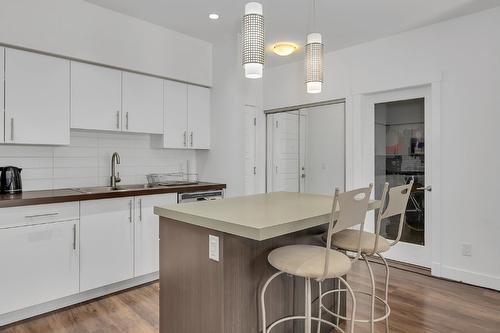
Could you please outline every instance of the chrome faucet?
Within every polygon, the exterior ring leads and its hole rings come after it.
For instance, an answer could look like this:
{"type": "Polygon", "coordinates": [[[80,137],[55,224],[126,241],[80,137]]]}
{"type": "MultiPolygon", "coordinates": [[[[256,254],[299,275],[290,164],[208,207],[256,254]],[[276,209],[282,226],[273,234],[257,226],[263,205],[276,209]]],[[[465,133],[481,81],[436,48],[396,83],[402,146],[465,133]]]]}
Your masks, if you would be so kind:
{"type": "Polygon", "coordinates": [[[116,173],[116,165],[119,164],[120,164],[120,157],[118,153],[116,152],[114,152],[112,156],[111,163],[111,184],[110,184],[113,189],[116,189],[117,187],[117,183],[121,182],[120,175],[119,177],[119,173],[120,172],[116,173]]]}

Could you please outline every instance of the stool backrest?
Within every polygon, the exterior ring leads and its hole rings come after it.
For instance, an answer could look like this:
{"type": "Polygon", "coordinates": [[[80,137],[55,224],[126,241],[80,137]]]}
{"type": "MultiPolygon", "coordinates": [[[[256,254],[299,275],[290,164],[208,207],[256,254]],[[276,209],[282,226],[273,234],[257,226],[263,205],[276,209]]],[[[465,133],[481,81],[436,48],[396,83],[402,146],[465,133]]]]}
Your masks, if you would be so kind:
{"type": "Polygon", "coordinates": [[[361,238],[371,193],[372,192],[373,184],[371,184],[367,187],[341,193],[338,188],[336,188],[332,208],[332,213],[328,229],[328,233],[326,251],[324,276],[326,277],[329,271],[329,255],[331,247],[332,236],[333,234],[350,228],[357,225],[360,225],[360,230],[358,242],[358,258],[361,252],[361,238]]]}
{"type": "Polygon", "coordinates": [[[414,181],[412,179],[408,184],[394,187],[388,188],[389,184],[385,183],[384,189],[381,200],[381,205],[375,227],[375,231],[376,235],[374,247],[374,253],[378,245],[378,237],[380,233],[381,224],[382,220],[388,218],[399,215],[400,217],[398,229],[398,234],[395,240],[391,245],[391,246],[397,243],[401,238],[407,204],[410,196],[414,181]]]}

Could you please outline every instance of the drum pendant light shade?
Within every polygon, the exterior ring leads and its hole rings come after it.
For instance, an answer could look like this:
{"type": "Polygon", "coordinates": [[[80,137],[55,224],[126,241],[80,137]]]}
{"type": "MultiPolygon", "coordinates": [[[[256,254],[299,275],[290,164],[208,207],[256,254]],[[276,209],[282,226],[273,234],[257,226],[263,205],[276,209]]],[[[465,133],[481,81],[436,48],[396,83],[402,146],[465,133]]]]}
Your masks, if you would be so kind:
{"type": "Polygon", "coordinates": [[[242,37],[242,61],[245,72],[245,77],[254,79],[258,78],[262,78],[263,74],[264,56],[264,25],[263,8],[261,4],[256,2],[248,2],[245,7],[245,13],[243,18],[242,37]]]}
{"type": "Polygon", "coordinates": [[[307,35],[306,50],[306,79],[307,93],[313,94],[316,93],[320,93],[322,89],[323,75],[323,50],[322,37],[320,33],[311,33],[307,35]]]}

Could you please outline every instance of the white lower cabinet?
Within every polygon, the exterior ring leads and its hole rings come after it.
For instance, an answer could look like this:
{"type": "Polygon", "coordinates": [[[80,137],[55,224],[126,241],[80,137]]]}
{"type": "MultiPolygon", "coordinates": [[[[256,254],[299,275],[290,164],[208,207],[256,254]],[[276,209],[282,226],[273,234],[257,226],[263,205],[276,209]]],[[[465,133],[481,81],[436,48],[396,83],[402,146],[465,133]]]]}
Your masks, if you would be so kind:
{"type": "Polygon", "coordinates": [[[79,223],[78,219],[62,221],[62,218],[78,216],[78,203],[70,204],[33,206],[28,210],[23,207],[8,208],[0,210],[0,219],[3,223],[0,228],[0,314],[4,314],[78,293],[79,289],[79,252],[78,235],[79,223]],[[40,211],[36,211],[36,207],[40,207],[40,211]],[[10,222],[6,223],[8,218],[10,222]]]}
{"type": "Polygon", "coordinates": [[[131,278],[133,277],[134,244],[133,240],[134,226],[133,219],[134,197],[127,197],[89,201],[82,201],[80,208],[80,221],[81,225],[80,240],[80,292],[100,287],[131,278]]]}
{"type": "Polygon", "coordinates": [[[139,276],[159,271],[159,217],[154,214],[154,206],[177,203],[177,193],[164,194],[144,196],[135,198],[135,244],[134,249],[135,265],[134,276],[139,276]]]}

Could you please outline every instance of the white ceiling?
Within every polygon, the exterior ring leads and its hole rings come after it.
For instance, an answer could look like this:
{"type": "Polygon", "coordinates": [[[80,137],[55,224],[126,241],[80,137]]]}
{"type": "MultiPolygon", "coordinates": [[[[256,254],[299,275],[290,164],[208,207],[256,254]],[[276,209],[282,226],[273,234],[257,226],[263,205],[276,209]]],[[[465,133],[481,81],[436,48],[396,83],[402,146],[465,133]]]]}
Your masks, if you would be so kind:
{"type": "MultiPolygon", "coordinates": [[[[452,18],[462,16],[493,7],[500,6],[500,0],[317,0],[317,30],[322,33],[326,51],[336,50],[452,18]]],[[[216,42],[225,34],[235,34],[240,31],[241,21],[245,3],[251,0],[85,0],[91,3],[131,16],[207,41],[216,42]],[[218,13],[221,18],[217,21],[212,21],[207,17],[210,12],[218,13]]],[[[260,0],[264,7],[266,42],[268,46],[267,66],[273,66],[299,59],[300,52],[291,57],[282,58],[272,54],[268,48],[277,41],[291,41],[303,46],[306,34],[310,31],[310,14],[313,0],[260,0]]]]}

